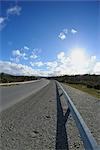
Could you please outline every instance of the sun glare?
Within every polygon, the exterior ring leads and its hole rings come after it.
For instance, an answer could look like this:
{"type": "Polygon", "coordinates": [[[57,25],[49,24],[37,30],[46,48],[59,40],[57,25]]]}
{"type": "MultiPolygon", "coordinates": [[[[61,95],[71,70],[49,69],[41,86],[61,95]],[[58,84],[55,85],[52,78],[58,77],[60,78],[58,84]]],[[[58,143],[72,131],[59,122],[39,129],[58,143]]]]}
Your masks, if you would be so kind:
{"type": "Polygon", "coordinates": [[[72,63],[77,64],[83,64],[86,60],[86,55],[84,50],[82,49],[76,49],[72,50],[70,57],[71,56],[72,63]]]}

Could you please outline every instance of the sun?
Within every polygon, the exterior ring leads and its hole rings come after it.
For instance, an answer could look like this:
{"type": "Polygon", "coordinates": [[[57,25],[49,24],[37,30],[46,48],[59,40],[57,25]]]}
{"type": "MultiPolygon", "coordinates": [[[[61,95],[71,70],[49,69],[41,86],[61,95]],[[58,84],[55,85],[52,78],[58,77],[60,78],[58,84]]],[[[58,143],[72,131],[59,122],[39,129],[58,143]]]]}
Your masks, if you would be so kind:
{"type": "Polygon", "coordinates": [[[86,57],[85,50],[78,48],[80,49],[74,49],[71,51],[71,55],[70,55],[72,63],[77,64],[75,65],[79,64],[77,65],[83,65],[81,64],[85,63],[86,59],[87,55],[86,57]]]}

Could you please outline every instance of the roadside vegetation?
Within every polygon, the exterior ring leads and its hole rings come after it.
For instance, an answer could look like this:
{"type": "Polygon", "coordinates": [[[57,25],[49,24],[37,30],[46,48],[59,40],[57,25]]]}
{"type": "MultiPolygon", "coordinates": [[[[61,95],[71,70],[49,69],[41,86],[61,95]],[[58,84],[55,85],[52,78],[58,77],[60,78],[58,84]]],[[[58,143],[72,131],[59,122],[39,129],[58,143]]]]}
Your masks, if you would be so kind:
{"type": "Polygon", "coordinates": [[[11,75],[4,73],[0,73],[0,83],[5,83],[18,82],[28,81],[35,80],[39,79],[39,77],[31,76],[17,76],[11,75]]]}
{"type": "MultiPolygon", "coordinates": [[[[88,93],[100,99],[100,75],[92,75],[87,74],[83,75],[69,75],[71,76],[67,75],[61,76],[52,77],[48,77],[48,79],[52,79],[57,80],[60,82],[62,82],[68,85],[83,91],[88,93]]],[[[0,83],[4,83],[19,82],[28,81],[40,79],[40,77],[32,76],[17,76],[11,75],[4,73],[0,73],[0,83]]]]}
{"type": "Polygon", "coordinates": [[[77,75],[67,76],[69,75],[61,76],[53,77],[49,77],[49,79],[54,79],[59,81],[60,82],[66,83],[67,84],[73,87],[88,93],[98,98],[100,98],[100,75],[94,75],[86,74],[84,75],[77,75]]]}
{"type": "Polygon", "coordinates": [[[89,87],[88,89],[86,85],[78,84],[66,84],[74,88],[76,88],[82,91],[87,92],[87,93],[92,95],[99,99],[100,99],[100,90],[99,90],[92,88],[90,89],[89,87]]]}

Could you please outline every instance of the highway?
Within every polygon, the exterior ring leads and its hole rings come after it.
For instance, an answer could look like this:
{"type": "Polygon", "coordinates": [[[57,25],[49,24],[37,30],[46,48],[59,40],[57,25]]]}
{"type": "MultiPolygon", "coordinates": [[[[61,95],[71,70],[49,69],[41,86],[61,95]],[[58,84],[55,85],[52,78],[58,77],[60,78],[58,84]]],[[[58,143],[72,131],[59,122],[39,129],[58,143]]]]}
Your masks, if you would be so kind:
{"type": "Polygon", "coordinates": [[[22,85],[23,81],[21,84],[17,83],[15,83],[19,85],[4,86],[0,86],[0,112],[5,109],[20,101],[29,96],[32,94],[33,94],[45,86],[49,83],[49,81],[44,79],[40,79],[42,80],[39,80],[31,82],[29,81],[30,82],[26,82],[23,84],[22,85]]]}
{"type": "MultiPolygon", "coordinates": [[[[3,150],[3,149],[10,150],[34,150],[34,149],[38,150],[43,149],[43,150],[50,149],[55,149],[56,128],[56,116],[57,112],[56,105],[56,89],[55,82],[50,82],[48,80],[44,80],[44,79],[40,81],[35,83],[30,84],[18,85],[20,86],[9,87],[9,94],[7,93],[8,95],[12,94],[12,89],[14,93],[15,88],[17,90],[18,88],[18,92],[19,94],[21,89],[21,93],[20,95],[25,94],[31,89],[32,93],[30,96],[24,98],[24,99],[1,112],[0,116],[1,122],[0,128],[1,136],[0,149],[3,150]],[[37,90],[38,87],[38,92],[33,92],[36,91],[37,90]]],[[[16,95],[16,100],[18,99],[19,95],[16,94],[13,95],[16,95]]],[[[7,90],[8,92],[8,88],[7,86],[7,90]]]]}
{"type": "MultiPolygon", "coordinates": [[[[78,149],[83,150],[83,144],[81,140],[80,141],[80,136],[72,116],[70,116],[66,119],[67,105],[60,89],[59,90],[59,95],[57,92],[55,81],[51,81],[44,79],[40,79],[42,80],[32,83],[28,83],[19,85],[5,86],[0,86],[1,96],[1,106],[0,121],[1,119],[0,130],[1,137],[0,142],[0,149],[3,150],[39,150],[41,149],[46,150],[46,149],[50,150],[68,149],[69,146],[69,150],[78,149]]],[[[97,142],[100,146],[100,101],[97,99],[79,90],[73,88],[64,84],[62,84],[64,88],[68,94],[71,98],[76,107],[82,116],[97,142]]]]}

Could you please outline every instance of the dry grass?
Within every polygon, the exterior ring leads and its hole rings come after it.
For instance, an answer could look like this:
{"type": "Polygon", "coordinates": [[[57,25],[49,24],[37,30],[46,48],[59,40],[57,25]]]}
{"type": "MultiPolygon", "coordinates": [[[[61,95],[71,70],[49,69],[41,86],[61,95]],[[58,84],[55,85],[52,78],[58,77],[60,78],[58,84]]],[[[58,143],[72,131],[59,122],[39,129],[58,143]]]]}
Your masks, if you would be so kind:
{"type": "Polygon", "coordinates": [[[78,89],[82,91],[86,92],[91,95],[96,97],[96,98],[100,99],[100,90],[97,90],[93,88],[87,88],[87,86],[80,84],[67,84],[70,86],[78,89]]]}

